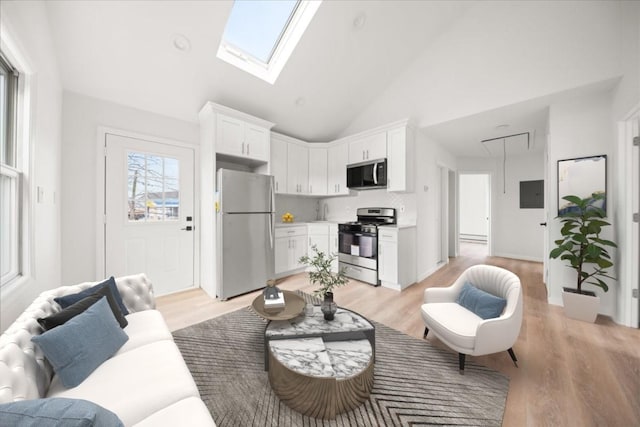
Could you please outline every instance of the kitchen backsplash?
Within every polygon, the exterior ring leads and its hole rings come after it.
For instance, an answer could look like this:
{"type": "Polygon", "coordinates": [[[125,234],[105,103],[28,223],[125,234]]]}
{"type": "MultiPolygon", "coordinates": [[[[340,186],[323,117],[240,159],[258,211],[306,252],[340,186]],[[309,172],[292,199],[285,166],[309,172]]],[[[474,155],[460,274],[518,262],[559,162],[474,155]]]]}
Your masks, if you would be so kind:
{"type": "Polygon", "coordinates": [[[275,197],[276,211],[276,221],[281,222],[282,215],[287,212],[291,213],[294,217],[294,222],[306,222],[316,220],[317,216],[316,208],[318,199],[298,196],[276,195],[275,197]]]}
{"type": "Polygon", "coordinates": [[[321,199],[296,196],[276,195],[276,217],[279,222],[286,211],[294,215],[295,222],[305,222],[323,219],[330,221],[341,222],[356,221],[356,208],[373,207],[379,207],[396,208],[399,224],[416,224],[416,194],[391,193],[384,190],[365,190],[356,192],[349,196],[333,197],[321,199]]]}

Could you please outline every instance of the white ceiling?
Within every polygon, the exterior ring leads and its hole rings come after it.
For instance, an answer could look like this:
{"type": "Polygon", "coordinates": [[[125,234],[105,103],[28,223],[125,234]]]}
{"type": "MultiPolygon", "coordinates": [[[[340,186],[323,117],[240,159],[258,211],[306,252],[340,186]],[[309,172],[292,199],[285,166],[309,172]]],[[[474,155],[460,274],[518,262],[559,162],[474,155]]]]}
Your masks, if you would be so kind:
{"type": "Polygon", "coordinates": [[[418,53],[430,45],[460,17],[474,2],[440,1],[324,1],[275,84],[270,85],[216,58],[215,54],[232,5],[231,1],[52,1],[46,3],[64,89],[195,123],[199,109],[209,100],[231,107],[276,123],[275,130],[309,141],[327,141],[335,138],[408,66],[418,53]],[[175,34],[185,35],[191,42],[190,52],[183,52],[172,47],[175,34]],[[357,30],[352,22],[363,13],[366,17],[365,26],[357,30]],[[299,97],[304,99],[304,106],[295,105],[299,97]]]}
{"type": "Polygon", "coordinates": [[[548,116],[549,106],[555,103],[572,99],[577,99],[597,93],[612,91],[619,79],[611,79],[536,98],[469,116],[426,127],[422,130],[426,135],[445,147],[448,151],[457,156],[474,157],[503,157],[503,146],[502,137],[528,132],[530,137],[527,145],[526,135],[507,139],[505,140],[507,155],[524,155],[542,151],[546,145],[548,129],[548,116]],[[498,138],[499,139],[483,144],[481,141],[498,138]]]}

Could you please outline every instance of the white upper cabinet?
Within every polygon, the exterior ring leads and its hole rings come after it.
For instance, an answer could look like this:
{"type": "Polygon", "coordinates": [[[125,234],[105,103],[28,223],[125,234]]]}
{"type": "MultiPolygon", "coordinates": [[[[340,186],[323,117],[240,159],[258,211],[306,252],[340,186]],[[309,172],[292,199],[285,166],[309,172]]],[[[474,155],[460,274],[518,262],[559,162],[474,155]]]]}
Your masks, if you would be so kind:
{"type": "Polygon", "coordinates": [[[353,140],[349,144],[349,164],[357,163],[370,160],[375,160],[385,158],[387,157],[387,135],[384,131],[353,140]]]}
{"type": "Polygon", "coordinates": [[[349,195],[349,190],[346,185],[346,167],[348,163],[348,153],[349,147],[347,143],[341,143],[341,144],[329,147],[327,151],[328,162],[327,169],[327,187],[328,195],[349,195]]]}
{"type": "Polygon", "coordinates": [[[308,175],[309,171],[308,156],[308,149],[306,146],[294,143],[289,143],[287,153],[287,192],[290,194],[295,194],[302,195],[308,193],[308,175]]]}
{"type": "Polygon", "coordinates": [[[309,184],[308,193],[311,195],[327,195],[327,161],[328,161],[326,148],[309,148],[309,184]]]}
{"type": "Polygon", "coordinates": [[[269,161],[269,138],[270,140],[269,130],[249,123],[245,124],[245,150],[247,157],[259,160],[269,161]]]}
{"type": "Polygon", "coordinates": [[[271,167],[270,172],[274,177],[275,192],[279,194],[287,194],[287,168],[288,170],[287,161],[288,143],[274,136],[271,139],[271,167]]]}
{"type": "Polygon", "coordinates": [[[269,129],[246,122],[240,119],[222,114],[217,114],[216,121],[216,153],[268,162],[269,144],[270,135],[269,134],[269,129]]]}
{"type": "Polygon", "coordinates": [[[414,188],[414,173],[415,165],[414,146],[415,148],[413,130],[409,127],[405,125],[387,131],[387,156],[388,160],[387,175],[387,190],[393,192],[412,192],[414,188]]]}

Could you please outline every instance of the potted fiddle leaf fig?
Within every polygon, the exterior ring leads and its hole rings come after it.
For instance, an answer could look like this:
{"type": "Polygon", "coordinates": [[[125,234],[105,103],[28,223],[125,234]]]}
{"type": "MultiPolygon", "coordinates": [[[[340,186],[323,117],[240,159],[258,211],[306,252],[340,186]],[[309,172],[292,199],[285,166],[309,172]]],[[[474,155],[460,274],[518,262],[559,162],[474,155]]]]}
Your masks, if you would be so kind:
{"type": "Polygon", "coordinates": [[[607,249],[617,247],[615,242],[601,238],[601,233],[610,223],[604,220],[606,213],[600,206],[605,199],[605,193],[595,193],[589,197],[583,198],[571,195],[562,198],[571,204],[558,217],[562,225],[561,232],[562,238],[554,242],[556,246],[550,253],[550,258],[563,260],[568,262],[568,267],[575,270],[577,274],[576,283],[576,288],[563,287],[563,302],[565,313],[568,317],[589,322],[594,322],[598,313],[600,298],[592,291],[583,289],[583,285],[588,284],[593,285],[607,292],[609,287],[603,279],[607,278],[615,280],[607,270],[613,266],[612,258],[607,249]]]}
{"type": "Polygon", "coordinates": [[[321,309],[326,320],[333,320],[335,313],[337,310],[337,306],[333,300],[333,290],[335,287],[342,286],[348,283],[348,279],[345,275],[343,270],[339,270],[336,274],[332,270],[332,264],[336,256],[319,251],[316,245],[312,245],[312,249],[315,254],[311,257],[307,255],[302,256],[298,262],[312,268],[308,273],[311,283],[320,287],[313,294],[324,298],[321,309]]]}

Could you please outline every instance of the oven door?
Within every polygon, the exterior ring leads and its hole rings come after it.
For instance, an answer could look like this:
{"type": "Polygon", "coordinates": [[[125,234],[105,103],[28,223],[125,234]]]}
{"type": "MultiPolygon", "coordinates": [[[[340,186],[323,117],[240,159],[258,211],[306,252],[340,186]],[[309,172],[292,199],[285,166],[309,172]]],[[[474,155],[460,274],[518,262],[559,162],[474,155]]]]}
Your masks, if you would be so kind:
{"type": "Polygon", "coordinates": [[[352,231],[339,231],[339,260],[350,264],[357,265],[372,269],[377,269],[377,234],[352,231]]]}

